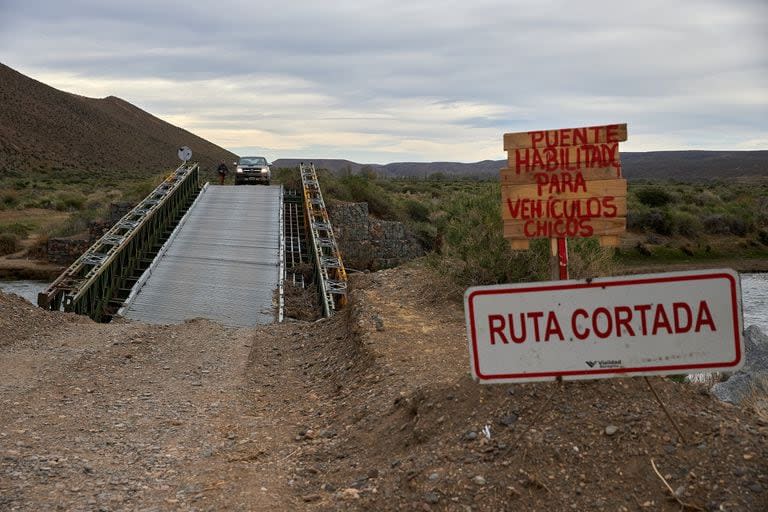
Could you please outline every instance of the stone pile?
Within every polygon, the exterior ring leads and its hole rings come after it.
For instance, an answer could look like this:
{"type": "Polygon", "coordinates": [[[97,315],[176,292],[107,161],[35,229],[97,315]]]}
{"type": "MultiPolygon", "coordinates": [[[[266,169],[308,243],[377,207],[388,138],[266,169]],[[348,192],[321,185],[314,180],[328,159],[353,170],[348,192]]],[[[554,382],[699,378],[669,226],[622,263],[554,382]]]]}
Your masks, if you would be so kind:
{"type": "Polygon", "coordinates": [[[744,330],[745,362],[744,367],[733,374],[725,381],[716,384],[711,388],[711,393],[720,400],[731,403],[738,403],[756,393],[764,396],[768,394],[768,337],[755,324],[744,330]]]}
{"type": "Polygon", "coordinates": [[[48,240],[46,247],[47,260],[53,263],[64,265],[69,265],[75,261],[78,257],[103,236],[113,225],[133,208],[133,204],[126,202],[110,203],[108,219],[104,220],[91,221],[88,225],[88,237],[84,238],[80,237],[76,238],[52,238],[48,240]]]}
{"type": "Polygon", "coordinates": [[[367,269],[374,270],[393,267],[425,254],[423,248],[406,230],[402,222],[380,220],[370,217],[367,203],[338,203],[327,207],[344,263],[348,268],[359,270],[367,269]]]}

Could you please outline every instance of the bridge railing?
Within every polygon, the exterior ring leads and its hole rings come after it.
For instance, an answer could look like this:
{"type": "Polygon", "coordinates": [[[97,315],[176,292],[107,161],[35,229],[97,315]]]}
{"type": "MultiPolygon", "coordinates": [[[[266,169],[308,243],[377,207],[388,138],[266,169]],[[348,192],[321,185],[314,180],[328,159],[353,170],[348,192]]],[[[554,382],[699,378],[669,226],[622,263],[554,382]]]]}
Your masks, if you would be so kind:
{"type": "Polygon", "coordinates": [[[89,316],[97,321],[107,320],[119,309],[119,304],[115,304],[114,297],[118,291],[125,288],[128,281],[139,266],[159,245],[164,235],[200,190],[199,171],[198,165],[185,163],[175,170],[153,191],[109,230],[67,269],[44,291],[38,295],[38,305],[46,309],[71,311],[89,316]]]}
{"type": "Polygon", "coordinates": [[[324,316],[330,317],[336,309],[337,305],[342,306],[346,303],[347,285],[347,276],[337,244],[321,191],[314,165],[301,163],[299,168],[302,182],[307,223],[310,236],[310,246],[312,250],[315,262],[320,296],[324,316]]]}

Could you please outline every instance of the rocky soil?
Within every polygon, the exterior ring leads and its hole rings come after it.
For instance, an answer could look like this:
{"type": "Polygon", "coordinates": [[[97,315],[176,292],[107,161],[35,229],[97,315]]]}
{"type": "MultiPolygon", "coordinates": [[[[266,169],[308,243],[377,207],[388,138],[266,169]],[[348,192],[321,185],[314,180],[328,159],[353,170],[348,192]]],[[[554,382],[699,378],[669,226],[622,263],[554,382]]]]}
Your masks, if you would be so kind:
{"type": "Polygon", "coordinates": [[[681,427],[685,440],[681,440],[641,378],[506,386],[480,386],[469,380],[462,306],[446,299],[438,277],[416,264],[398,269],[354,276],[349,308],[326,322],[293,321],[250,329],[232,329],[199,319],[176,326],[153,326],[121,321],[100,325],[70,314],[43,312],[15,296],[0,294],[0,510],[449,510],[454,511],[549,510],[703,510],[760,511],[768,508],[768,416],[749,405],[735,407],[717,401],[703,388],[659,378],[650,379],[681,427]]]}

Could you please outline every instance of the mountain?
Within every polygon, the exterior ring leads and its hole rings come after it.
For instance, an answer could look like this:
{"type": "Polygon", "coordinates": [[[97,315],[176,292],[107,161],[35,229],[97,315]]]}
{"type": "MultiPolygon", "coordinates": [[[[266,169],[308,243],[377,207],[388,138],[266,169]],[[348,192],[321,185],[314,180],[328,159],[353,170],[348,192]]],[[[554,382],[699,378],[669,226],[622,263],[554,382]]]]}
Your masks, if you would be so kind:
{"type": "MultiPolygon", "coordinates": [[[[750,177],[768,177],[768,151],[667,151],[645,152],[622,152],[621,156],[624,176],[630,180],[646,179],[651,180],[669,179],[689,182],[750,177]]],[[[296,167],[302,161],[307,162],[312,161],[317,168],[327,169],[334,172],[350,172],[357,175],[363,167],[368,167],[382,177],[425,177],[435,173],[441,173],[447,176],[455,176],[485,178],[498,176],[498,170],[506,166],[506,160],[486,160],[474,163],[437,162],[423,163],[360,164],[346,160],[320,159],[320,160],[280,159],[272,163],[276,167],[296,167]]]]}
{"type": "Polygon", "coordinates": [[[667,179],[690,182],[695,181],[752,177],[768,177],[768,151],[712,151],[691,150],[687,151],[668,151],[621,153],[623,172],[627,179],[648,179],[652,180],[667,179]]]}
{"type": "Polygon", "coordinates": [[[24,75],[0,63],[0,172],[11,170],[21,171],[78,169],[83,170],[114,170],[147,174],[156,174],[178,166],[177,148],[185,144],[193,150],[193,161],[199,162],[202,168],[215,168],[219,161],[233,162],[236,155],[189,132],[164,121],[119,98],[111,96],[101,99],[89,98],[60,91],[24,75]]]}

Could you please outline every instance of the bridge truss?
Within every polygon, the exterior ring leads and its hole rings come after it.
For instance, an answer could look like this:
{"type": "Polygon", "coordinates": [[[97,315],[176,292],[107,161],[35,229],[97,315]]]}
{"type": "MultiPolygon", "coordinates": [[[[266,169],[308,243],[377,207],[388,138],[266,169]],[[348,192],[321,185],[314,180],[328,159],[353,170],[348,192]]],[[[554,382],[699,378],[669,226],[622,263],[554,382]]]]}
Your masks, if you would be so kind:
{"type": "Polygon", "coordinates": [[[200,190],[199,169],[197,164],[184,163],[167,177],[157,188],[120,220],[68,268],[44,291],[38,295],[38,305],[49,310],[64,310],[86,315],[97,321],[108,321],[121,305],[140,273],[151,262],[152,258],[200,190]]]}
{"type": "Polygon", "coordinates": [[[309,243],[315,263],[318,278],[317,282],[324,316],[330,317],[337,308],[343,306],[347,299],[347,276],[337,244],[321,191],[314,165],[301,163],[299,168],[301,177],[307,226],[310,237],[309,243]]]}

